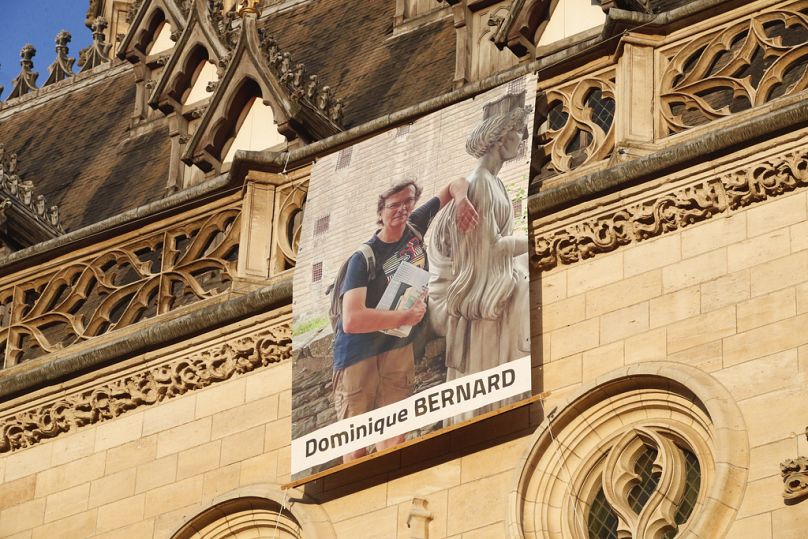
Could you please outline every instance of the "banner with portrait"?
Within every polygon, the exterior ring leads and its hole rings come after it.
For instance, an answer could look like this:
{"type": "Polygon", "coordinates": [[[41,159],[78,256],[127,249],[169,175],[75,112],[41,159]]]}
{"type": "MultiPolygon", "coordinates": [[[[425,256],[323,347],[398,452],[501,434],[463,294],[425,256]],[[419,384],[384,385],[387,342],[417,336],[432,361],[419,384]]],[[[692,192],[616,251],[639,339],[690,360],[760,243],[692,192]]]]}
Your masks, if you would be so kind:
{"type": "Polygon", "coordinates": [[[293,314],[292,477],[294,482],[483,416],[530,397],[531,385],[527,202],[536,76],[526,76],[319,159],[312,168],[294,280],[293,314]]]}

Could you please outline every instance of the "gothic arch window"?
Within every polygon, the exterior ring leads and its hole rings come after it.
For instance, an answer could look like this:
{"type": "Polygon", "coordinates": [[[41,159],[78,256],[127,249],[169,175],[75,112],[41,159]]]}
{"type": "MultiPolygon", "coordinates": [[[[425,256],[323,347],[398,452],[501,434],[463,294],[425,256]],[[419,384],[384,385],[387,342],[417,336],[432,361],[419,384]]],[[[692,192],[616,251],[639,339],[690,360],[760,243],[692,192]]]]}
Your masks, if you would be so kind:
{"type": "Polygon", "coordinates": [[[152,41],[147,48],[147,54],[151,55],[166,52],[174,47],[174,43],[171,38],[172,28],[167,20],[163,20],[155,31],[153,40],[152,41]]]}
{"type": "Polygon", "coordinates": [[[620,369],[579,390],[568,402],[555,409],[536,432],[523,461],[511,499],[509,519],[513,537],[537,538],[563,537],[573,539],[669,539],[686,536],[721,536],[730,527],[745,490],[748,461],[748,442],[742,416],[727,390],[706,373],[684,365],[659,362],[620,369]]]}
{"type": "Polygon", "coordinates": [[[205,100],[210,97],[209,85],[218,80],[216,65],[206,59],[198,63],[191,78],[192,82],[190,86],[184,94],[183,105],[191,105],[205,100]]]}
{"type": "Polygon", "coordinates": [[[316,502],[299,490],[294,489],[282,490],[277,484],[261,483],[246,486],[224,494],[211,502],[195,516],[185,522],[179,522],[175,532],[171,535],[171,539],[245,539],[262,538],[285,539],[336,539],[336,535],[327,514],[316,502]]]}
{"type": "Polygon", "coordinates": [[[201,80],[207,65],[211,65],[208,50],[200,44],[197,44],[187,56],[183,65],[172,81],[168,95],[178,103],[183,104],[189,104],[194,103],[206,98],[209,94],[206,93],[204,87],[207,83],[201,84],[201,80]],[[202,84],[201,89],[198,87],[202,84]]]}
{"type": "Polygon", "coordinates": [[[546,22],[539,27],[536,44],[540,47],[545,45],[549,45],[560,40],[601,25],[605,22],[605,13],[599,5],[593,3],[589,0],[557,0],[552,3],[549,11],[550,15],[546,22]]]}
{"type": "Polygon", "coordinates": [[[300,524],[292,513],[273,500],[259,497],[242,497],[218,504],[201,513],[186,524],[172,536],[172,539],[242,539],[268,537],[274,537],[280,539],[299,539],[303,536],[300,524]]]}
{"type": "Polygon", "coordinates": [[[253,79],[246,78],[233,96],[228,107],[228,112],[215,129],[212,141],[214,156],[223,163],[232,161],[236,150],[260,150],[283,144],[287,141],[276,129],[267,128],[275,125],[273,109],[264,103],[260,86],[253,79]]]}
{"type": "Polygon", "coordinates": [[[262,150],[282,146],[287,140],[277,130],[270,127],[274,125],[274,114],[272,108],[264,103],[261,97],[253,97],[245,107],[246,113],[226,153],[223,163],[232,163],[236,150],[262,150]]]}
{"type": "MultiPolygon", "coordinates": [[[[158,50],[156,46],[158,42],[162,43],[163,32],[166,28],[170,37],[171,29],[162,10],[156,9],[152,15],[147,25],[144,26],[137,38],[134,47],[146,56],[157,53],[164,51],[158,50]]],[[[174,43],[171,43],[172,48],[174,43]]]]}

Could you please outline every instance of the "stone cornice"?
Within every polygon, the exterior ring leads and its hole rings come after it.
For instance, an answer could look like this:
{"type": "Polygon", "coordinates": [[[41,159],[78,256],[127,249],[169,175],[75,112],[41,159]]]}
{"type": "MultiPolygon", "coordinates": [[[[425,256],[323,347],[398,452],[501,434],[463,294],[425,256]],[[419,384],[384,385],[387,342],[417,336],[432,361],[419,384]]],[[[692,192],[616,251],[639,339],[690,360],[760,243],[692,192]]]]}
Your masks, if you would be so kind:
{"type": "Polygon", "coordinates": [[[800,148],[729,172],[657,195],[638,203],[622,204],[616,209],[566,225],[561,229],[535,234],[533,262],[540,271],[547,271],[559,265],[571,264],[601,254],[611,252],[622,246],[678,230],[722,213],[736,211],[742,208],[800,188],[808,187],[808,149],[800,148]]]}
{"type": "Polygon", "coordinates": [[[181,353],[164,362],[155,362],[145,367],[99,384],[93,384],[80,390],[10,414],[0,419],[0,454],[26,448],[45,440],[79,428],[115,418],[140,407],[152,405],[291,358],[291,329],[287,316],[280,315],[269,324],[257,329],[251,326],[235,335],[228,335],[213,346],[186,355],[181,353]]]}

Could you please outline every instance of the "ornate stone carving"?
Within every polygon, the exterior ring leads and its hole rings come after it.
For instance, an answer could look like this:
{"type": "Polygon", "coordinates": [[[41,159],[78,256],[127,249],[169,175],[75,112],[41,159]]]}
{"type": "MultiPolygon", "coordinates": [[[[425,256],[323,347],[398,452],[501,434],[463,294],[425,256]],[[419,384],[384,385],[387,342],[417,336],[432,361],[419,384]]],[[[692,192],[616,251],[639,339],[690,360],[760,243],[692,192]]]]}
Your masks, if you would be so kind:
{"type": "Polygon", "coordinates": [[[29,214],[31,218],[35,219],[45,226],[52,237],[64,233],[64,229],[60,222],[58,206],[47,206],[45,199],[42,195],[34,195],[34,184],[30,181],[22,181],[17,173],[18,159],[16,153],[5,154],[4,144],[0,143],[0,191],[12,205],[11,199],[16,201],[16,207],[29,214]]]}
{"type": "Polygon", "coordinates": [[[614,72],[590,77],[562,86],[549,89],[546,93],[547,109],[546,114],[547,120],[540,130],[538,141],[541,150],[537,154],[539,160],[540,178],[568,172],[584,165],[606,159],[612,154],[615,145],[614,128],[614,109],[615,105],[614,72]]]}
{"type": "MultiPolygon", "coordinates": [[[[134,0],[129,6],[127,11],[126,20],[127,23],[131,24],[135,17],[143,2],[143,0],[134,0]]],[[[88,27],[92,27],[92,22],[88,22],[86,23],[88,27]]],[[[88,17],[90,16],[90,12],[88,12],[88,17]]]]}
{"type": "Polygon", "coordinates": [[[319,111],[337,125],[341,124],[344,113],[344,103],[340,98],[336,98],[332,89],[328,86],[319,86],[317,74],[307,74],[304,63],[294,62],[289,52],[282,51],[275,39],[259,29],[259,38],[265,64],[270,71],[285,88],[290,99],[296,102],[305,102],[311,107],[319,111]]]}
{"type": "Polygon", "coordinates": [[[73,75],[72,68],[76,58],[68,57],[68,43],[73,39],[69,32],[63,30],[58,33],[55,38],[56,50],[56,58],[53,63],[49,68],[50,74],[44,85],[45,86],[64,80],[73,75]]]}
{"type": "Polygon", "coordinates": [[[726,173],[716,179],[711,179],[593,218],[570,225],[560,230],[535,236],[535,251],[533,260],[540,270],[549,270],[560,264],[569,264],[614,250],[621,246],[677,230],[726,211],[732,211],[808,185],[808,150],[799,150],[761,162],[755,166],[726,173]]]}
{"type": "Polygon", "coordinates": [[[110,61],[109,56],[111,45],[106,43],[104,31],[108,26],[107,20],[103,17],[97,17],[92,24],[93,36],[93,43],[87,48],[80,51],[80,57],[78,63],[81,68],[80,72],[85,72],[110,61]]]}
{"type": "Polygon", "coordinates": [[[273,250],[271,261],[275,274],[295,266],[302,226],[302,217],[308,189],[308,177],[279,187],[276,192],[275,224],[272,229],[280,232],[276,237],[276,246],[273,250]]]}
{"type": "Polygon", "coordinates": [[[256,334],[241,337],[167,364],[158,365],[1,419],[0,453],[12,451],[32,446],[38,442],[84,426],[115,418],[141,406],[154,404],[255,370],[291,358],[291,330],[287,323],[259,330],[256,334]]]}
{"type": "Polygon", "coordinates": [[[236,11],[236,5],[231,6],[229,10],[225,11],[223,0],[208,0],[208,13],[214,28],[219,36],[223,44],[230,50],[234,49],[238,42],[241,25],[239,15],[236,11]]]}
{"type": "Polygon", "coordinates": [[[13,82],[13,87],[8,99],[11,99],[22,96],[36,89],[36,81],[38,77],[38,73],[33,71],[33,63],[32,59],[36,54],[36,50],[31,44],[27,44],[20,50],[21,63],[20,61],[21,68],[20,72],[13,82]]]}
{"type": "Polygon", "coordinates": [[[681,504],[686,484],[686,466],[684,454],[672,440],[651,429],[643,428],[637,428],[626,431],[612,447],[603,468],[602,479],[602,487],[607,501],[618,517],[617,535],[622,538],[661,538],[670,530],[676,530],[677,526],[675,519],[677,508],[681,504]],[[641,483],[641,476],[637,469],[637,462],[650,447],[657,453],[651,467],[652,471],[651,475],[658,477],[656,487],[650,494],[646,503],[637,511],[636,504],[632,504],[631,492],[641,483]]]}
{"type": "Polygon", "coordinates": [[[780,464],[784,485],[783,497],[787,500],[796,500],[808,496],[808,458],[804,457],[798,457],[795,459],[787,459],[780,464]]]}
{"type": "Polygon", "coordinates": [[[216,296],[228,290],[235,271],[238,255],[240,207],[225,207],[208,213],[180,225],[151,233],[89,255],[27,281],[22,280],[0,290],[0,303],[6,314],[0,317],[0,349],[4,353],[6,367],[170,311],[178,307],[216,296]]]}
{"type": "Polygon", "coordinates": [[[808,40],[808,1],[802,0],[784,8],[762,13],[735,23],[720,31],[700,37],[688,42],[671,57],[662,77],[660,98],[663,122],[668,133],[676,133],[748,109],[759,106],[775,98],[800,92],[808,87],[808,71],[805,64],[805,51],[808,40]]]}

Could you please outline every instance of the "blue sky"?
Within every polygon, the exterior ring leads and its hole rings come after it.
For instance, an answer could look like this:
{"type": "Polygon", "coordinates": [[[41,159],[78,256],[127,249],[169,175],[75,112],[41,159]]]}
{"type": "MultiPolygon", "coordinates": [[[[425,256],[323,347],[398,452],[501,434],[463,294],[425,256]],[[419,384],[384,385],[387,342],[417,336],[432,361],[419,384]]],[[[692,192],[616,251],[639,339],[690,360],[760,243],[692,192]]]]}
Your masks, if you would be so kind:
{"type": "MultiPolygon", "coordinates": [[[[2,19],[0,23],[0,86],[6,86],[0,100],[5,100],[11,92],[13,80],[20,71],[20,49],[27,43],[33,44],[37,51],[34,61],[34,70],[40,74],[36,86],[44,84],[48,76],[48,69],[55,57],[55,49],[54,38],[59,31],[64,29],[72,33],[72,40],[69,46],[69,55],[78,59],[78,51],[92,42],[92,32],[83,24],[90,0],[0,0],[2,19]]],[[[77,67],[74,63],[74,72],[77,67]]]]}

